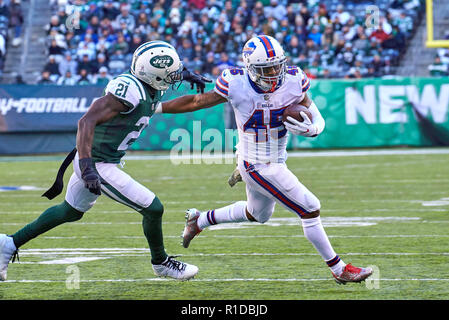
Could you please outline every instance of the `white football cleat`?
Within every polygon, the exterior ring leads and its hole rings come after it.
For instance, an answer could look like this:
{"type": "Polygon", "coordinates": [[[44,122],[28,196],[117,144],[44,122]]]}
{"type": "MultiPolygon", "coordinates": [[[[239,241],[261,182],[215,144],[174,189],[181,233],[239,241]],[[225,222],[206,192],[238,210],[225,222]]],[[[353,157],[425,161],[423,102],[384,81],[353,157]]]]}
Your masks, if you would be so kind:
{"type": "Polygon", "coordinates": [[[8,236],[5,234],[0,234],[0,281],[6,281],[7,277],[7,273],[8,265],[12,258],[14,263],[14,261],[18,251],[15,245],[12,237],[8,236]]]}
{"type": "Polygon", "coordinates": [[[164,262],[160,264],[154,264],[152,265],[154,272],[157,276],[164,277],[170,277],[179,280],[188,280],[192,278],[197,274],[199,270],[196,266],[181,262],[174,259],[174,256],[168,256],[164,262]]]}
{"type": "Polygon", "coordinates": [[[201,213],[201,212],[194,208],[193,208],[186,211],[185,219],[186,219],[185,227],[182,236],[183,240],[182,244],[184,248],[188,248],[191,241],[194,237],[202,231],[198,226],[198,218],[200,217],[201,213]]]}

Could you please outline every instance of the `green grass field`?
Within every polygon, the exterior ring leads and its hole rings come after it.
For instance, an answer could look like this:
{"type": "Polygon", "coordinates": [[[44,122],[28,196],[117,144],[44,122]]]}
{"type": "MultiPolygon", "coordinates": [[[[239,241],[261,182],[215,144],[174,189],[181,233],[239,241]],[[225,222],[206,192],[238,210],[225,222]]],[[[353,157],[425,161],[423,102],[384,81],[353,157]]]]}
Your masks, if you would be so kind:
{"type": "MultiPolygon", "coordinates": [[[[420,155],[387,155],[289,158],[287,165],[310,190],[318,196],[322,204],[321,217],[333,247],[346,263],[375,267],[374,281],[343,286],[335,283],[328,268],[312,246],[305,238],[298,217],[277,205],[271,221],[263,225],[247,223],[206,230],[185,249],[180,245],[185,209],[193,207],[203,210],[220,207],[238,200],[245,200],[245,188],[243,182],[231,189],[226,181],[235,165],[174,165],[168,160],[127,160],[124,170],[156,193],[165,205],[164,226],[165,245],[169,254],[180,255],[180,260],[197,265],[201,271],[194,279],[186,282],[156,278],[152,272],[146,240],[143,235],[140,214],[103,196],[99,198],[96,205],[80,221],[60,226],[26,244],[20,251],[20,263],[9,264],[8,281],[0,284],[0,299],[160,299],[167,300],[190,299],[198,300],[257,299],[265,300],[392,299],[449,299],[449,154],[424,154],[420,155]],[[71,281],[79,275],[79,288],[71,281]]],[[[4,161],[0,159],[0,186],[36,186],[41,190],[0,192],[0,233],[12,233],[37,217],[48,207],[60,203],[63,195],[50,202],[40,196],[52,183],[60,161],[4,161]]],[[[71,173],[71,169],[65,175],[66,184],[71,173]]]]}

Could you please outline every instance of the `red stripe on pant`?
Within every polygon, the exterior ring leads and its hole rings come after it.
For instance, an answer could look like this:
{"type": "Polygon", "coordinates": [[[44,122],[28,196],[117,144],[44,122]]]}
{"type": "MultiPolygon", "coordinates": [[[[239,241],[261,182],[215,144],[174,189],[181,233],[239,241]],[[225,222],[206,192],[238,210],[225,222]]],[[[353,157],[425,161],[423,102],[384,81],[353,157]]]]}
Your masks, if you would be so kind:
{"type": "MultiPolygon", "coordinates": [[[[249,172],[250,176],[260,185],[280,201],[288,207],[292,209],[294,211],[301,217],[305,216],[308,212],[293,202],[284,195],[278,190],[272,186],[261,177],[257,172],[253,171],[249,172]]],[[[248,162],[244,161],[245,168],[247,168],[251,165],[248,162]]]]}

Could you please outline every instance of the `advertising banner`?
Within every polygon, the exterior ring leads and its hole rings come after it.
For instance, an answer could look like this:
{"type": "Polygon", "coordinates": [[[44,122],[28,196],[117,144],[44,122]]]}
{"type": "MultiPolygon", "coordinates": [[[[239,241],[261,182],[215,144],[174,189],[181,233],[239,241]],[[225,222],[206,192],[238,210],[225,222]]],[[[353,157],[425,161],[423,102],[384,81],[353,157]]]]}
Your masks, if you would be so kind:
{"type": "MultiPolygon", "coordinates": [[[[441,145],[443,141],[437,142],[423,125],[421,119],[427,119],[435,129],[444,132],[449,132],[449,121],[448,117],[449,101],[449,78],[400,78],[396,79],[330,80],[313,80],[310,91],[313,99],[326,121],[325,131],[315,139],[307,139],[300,137],[291,140],[293,146],[305,148],[336,148],[359,147],[378,147],[406,145],[411,146],[424,146],[441,145]]],[[[445,141],[448,146],[449,141],[445,141]]]]}
{"type": "MultiPolygon", "coordinates": [[[[324,117],[326,124],[324,132],[318,138],[307,138],[290,135],[288,148],[346,148],[361,147],[420,146],[449,145],[449,82],[447,78],[393,78],[395,79],[329,80],[312,80],[309,93],[324,117]]],[[[56,86],[4,85],[0,87],[0,154],[63,152],[71,150],[74,146],[78,120],[84,114],[95,99],[101,96],[104,88],[97,86],[56,86]]],[[[215,107],[186,114],[156,114],[151,118],[149,127],[143,131],[138,140],[132,145],[131,150],[171,150],[175,148],[195,150],[202,150],[213,144],[229,152],[238,141],[230,105],[226,103],[215,107]]],[[[176,90],[168,90],[162,100],[169,100],[182,95],[196,93],[187,86],[182,85],[176,90]]],[[[209,84],[205,90],[212,90],[215,85],[209,84]]]]}

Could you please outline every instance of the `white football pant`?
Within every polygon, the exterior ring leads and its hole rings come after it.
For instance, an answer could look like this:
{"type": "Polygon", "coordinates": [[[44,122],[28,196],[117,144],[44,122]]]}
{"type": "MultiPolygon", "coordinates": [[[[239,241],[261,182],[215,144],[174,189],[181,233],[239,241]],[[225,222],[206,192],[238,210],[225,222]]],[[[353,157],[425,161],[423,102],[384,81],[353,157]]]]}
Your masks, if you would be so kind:
{"type": "MultiPolygon", "coordinates": [[[[111,163],[104,163],[100,162],[95,164],[95,168],[100,177],[102,182],[101,187],[102,193],[114,200],[138,211],[140,211],[150,206],[155,197],[154,193],[136,181],[130,176],[119,168],[117,164],[111,163]]],[[[90,192],[84,185],[79,167],[79,158],[77,153],[73,161],[73,165],[74,171],[69,181],[65,199],[72,207],[81,212],[85,212],[92,208],[99,196],[90,192]]]]}
{"type": "Polygon", "coordinates": [[[269,220],[274,210],[275,204],[277,202],[287,209],[294,212],[301,218],[306,217],[310,213],[320,209],[320,202],[317,197],[304,186],[298,179],[287,167],[285,163],[252,164],[240,159],[238,161],[238,167],[243,180],[246,184],[247,202],[247,210],[258,222],[263,223],[269,220]]]}

